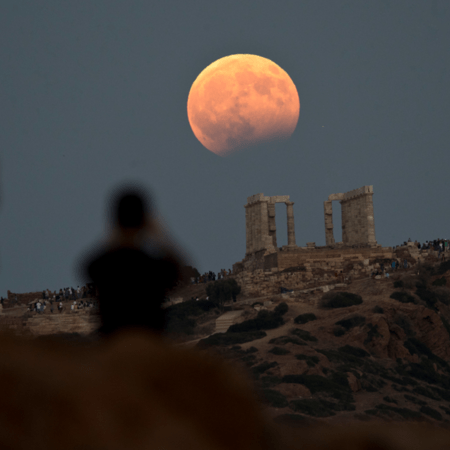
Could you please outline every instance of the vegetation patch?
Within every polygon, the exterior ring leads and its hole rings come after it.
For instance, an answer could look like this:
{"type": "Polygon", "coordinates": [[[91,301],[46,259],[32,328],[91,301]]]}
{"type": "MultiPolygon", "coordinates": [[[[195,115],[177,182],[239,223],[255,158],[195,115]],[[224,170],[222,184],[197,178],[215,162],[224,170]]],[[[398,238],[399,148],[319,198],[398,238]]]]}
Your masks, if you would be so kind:
{"type": "Polygon", "coordinates": [[[335,399],[347,402],[353,402],[354,400],[350,388],[342,385],[333,380],[331,380],[319,375],[308,375],[294,374],[292,375],[286,375],[282,378],[282,382],[287,383],[294,383],[301,384],[307,387],[312,394],[319,393],[326,393],[335,399]]]}
{"type": "Polygon", "coordinates": [[[383,314],[384,312],[383,308],[377,305],[373,308],[372,312],[376,314],[383,314]]]}
{"type": "Polygon", "coordinates": [[[344,335],[345,334],[347,330],[341,326],[334,326],[333,329],[333,333],[335,337],[339,337],[344,335]]]}
{"type": "Polygon", "coordinates": [[[420,406],[424,406],[428,404],[426,402],[421,400],[416,397],[412,396],[408,394],[405,394],[404,397],[407,400],[415,404],[420,406]]]}
{"type": "Polygon", "coordinates": [[[267,352],[274,354],[275,355],[284,355],[292,353],[288,350],[284,348],[275,346],[267,352]]]}
{"type": "Polygon", "coordinates": [[[249,367],[253,366],[256,362],[257,358],[256,359],[256,355],[250,354],[252,355],[249,355],[241,357],[241,361],[246,365],[249,367]]]}
{"type": "MultiPolygon", "coordinates": [[[[327,417],[335,415],[335,412],[330,408],[329,404],[325,404],[319,399],[302,399],[300,400],[294,400],[289,403],[290,408],[294,411],[303,413],[311,416],[318,417],[327,417]]],[[[330,401],[326,403],[331,403],[330,401]]]]}
{"type": "Polygon", "coordinates": [[[415,298],[411,295],[405,291],[394,291],[390,296],[390,298],[394,299],[401,302],[402,303],[417,303],[415,298]]]}
{"type": "Polygon", "coordinates": [[[419,380],[424,381],[430,384],[439,384],[442,380],[440,375],[435,371],[433,365],[429,359],[423,357],[420,363],[410,363],[408,368],[408,372],[410,376],[419,380]]]}
{"type": "Polygon", "coordinates": [[[274,313],[278,314],[282,316],[283,315],[287,312],[289,308],[287,304],[284,302],[282,302],[275,307],[274,312],[274,313]]]}
{"type": "Polygon", "coordinates": [[[423,386],[418,386],[413,389],[412,392],[417,394],[420,395],[430,398],[434,400],[441,400],[440,396],[428,389],[423,386]]]}
{"type": "Polygon", "coordinates": [[[338,350],[341,352],[347,353],[347,354],[361,358],[371,356],[368,352],[363,349],[358,347],[354,347],[349,345],[345,345],[345,346],[339,348],[338,350]]]}
{"type": "Polygon", "coordinates": [[[449,335],[450,337],[450,325],[448,321],[441,315],[440,316],[441,320],[449,335]]]}
{"type": "Polygon", "coordinates": [[[396,384],[392,384],[392,388],[398,392],[411,392],[408,388],[401,386],[397,386],[396,384]]]}
{"type": "Polygon", "coordinates": [[[270,375],[264,375],[259,378],[259,385],[263,388],[270,388],[274,387],[278,385],[282,382],[281,378],[276,376],[270,375]]]}
{"type": "Polygon", "coordinates": [[[393,418],[392,412],[399,415],[406,420],[417,420],[422,418],[422,415],[418,412],[411,410],[407,408],[400,408],[389,405],[384,404],[380,404],[375,406],[376,410],[383,415],[386,415],[393,418]]]}
{"type": "Polygon", "coordinates": [[[252,369],[252,374],[256,376],[258,376],[270,369],[274,367],[278,366],[278,363],[274,361],[272,362],[265,361],[252,369]]]}
{"type": "Polygon", "coordinates": [[[344,387],[345,390],[350,391],[350,386],[348,381],[348,377],[346,373],[342,371],[337,370],[337,371],[332,372],[331,376],[331,380],[337,384],[343,387],[344,387]]]}
{"type": "Polygon", "coordinates": [[[201,300],[197,301],[193,300],[183,302],[170,306],[164,311],[166,312],[167,322],[166,330],[170,333],[183,334],[190,335],[194,334],[196,323],[194,317],[197,317],[217,307],[215,304],[206,300],[201,300]]]}
{"type": "Polygon", "coordinates": [[[313,367],[319,362],[319,358],[316,356],[309,356],[302,354],[298,354],[294,356],[299,360],[303,360],[306,361],[306,362],[309,367],[313,367]]]}
{"type": "Polygon", "coordinates": [[[394,319],[394,323],[401,327],[404,331],[407,336],[414,336],[415,334],[414,330],[413,329],[411,320],[405,315],[397,312],[393,318],[394,319]]]}
{"type": "Polygon", "coordinates": [[[444,406],[440,405],[439,408],[443,410],[446,413],[444,414],[450,415],[450,409],[444,406]]]}
{"type": "Polygon", "coordinates": [[[450,402],[450,390],[448,390],[449,383],[445,383],[444,387],[446,388],[444,389],[440,389],[436,387],[432,386],[430,388],[433,392],[437,394],[440,398],[449,402],[450,402]]]}
{"type": "Polygon", "coordinates": [[[437,275],[442,275],[446,273],[446,272],[450,270],[450,260],[444,262],[442,262],[437,269],[436,272],[437,275]]]}
{"type": "Polygon", "coordinates": [[[240,293],[241,289],[234,278],[229,279],[219,280],[208,284],[206,288],[206,293],[209,297],[212,303],[218,306],[222,307],[225,302],[235,298],[240,293]]]}
{"type": "Polygon", "coordinates": [[[415,338],[410,338],[404,342],[404,346],[407,348],[411,355],[416,354],[420,356],[424,355],[430,360],[437,363],[441,368],[450,368],[447,362],[433,353],[426,344],[419,340],[415,338]]]}
{"type": "Polygon", "coordinates": [[[305,341],[309,341],[316,342],[319,340],[316,337],[311,335],[308,331],[297,328],[290,330],[290,333],[300,338],[305,341]]]}
{"type": "Polygon", "coordinates": [[[349,364],[349,367],[358,367],[364,364],[364,360],[361,359],[345,352],[342,352],[338,350],[318,349],[316,351],[325,355],[330,362],[345,364],[349,364]]]}
{"type": "Polygon", "coordinates": [[[447,306],[450,305],[450,289],[444,286],[440,286],[442,287],[437,287],[433,289],[433,291],[439,301],[447,306]]]}
{"type": "Polygon", "coordinates": [[[437,295],[433,292],[425,288],[421,287],[419,287],[416,291],[416,295],[422,300],[426,303],[429,308],[435,311],[437,311],[436,304],[438,300],[438,299],[437,295]]]}
{"type": "Polygon", "coordinates": [[[444,276],[433,281],[432,285],[435,286],[446,286],[446,279],[444,276]]]}
{"type": "Polygon", "coordinates": [[[279,345],[283,345],[291,343],[293,344],[300,345],[307,345],[305,342],[296,337],[290,336],[279,336],[281,337],[274,338],[269,341],[270,344],[279,345]]]}
{"type": "MultiPolygon", "coordinates": [[[[409,385],[414,386],[419,385],[417,381],[407,376],[403,376],[401,378],[397,377],[394,376],[388,373],[384,373],[383,375],[382,373],[383,379],[384,378],[393,382],[399,384],[403,386],[407,386],[409,385]]],[[[395,369],[401,371],[400,375],[402,375],[403,371],[399,369],[395,369]]],[[[409,373],[406,370],[405,368],[405,373],[409,373]]]]}
{"type": "Polygon", "coordinates": [[[295,316],[294,322],[297,324],[306,324],[306,323],[317,319],[316,315],[312,313],[304,313],[306,314],[301,314],[296,317],[295,316]]]}
{"type": "Polygon", "coordinates": [[[428,406],[423,406],[420,408],[420,412],[436,420],[442,421],[443,419],[442,415],[436,410],[428,406]]]}
{"type": "Polygon", "coordinates": [[[275,311],[271,312],[266,310],[260,310],[256,318],[239,323],[231,325],[227,331],[227,334],[240,333],[245,332],[265,330],[273,329],[278,327],[284,324],[284,319],[283,321],[282,315],[275,311]]]}
{"type": "Polygon", "coordinates": [[[335,292],[331,291],[323,295],[322,299],[319,303],[319,306],[327,309],[348,307],[361,304],[363,301],[360,295],[347,292],[335,292]]]}
{"type": "Polygon", "coordinates": [[[285,396],[281,393],[275,390],[271,389],[263,389],[258,392],[259,396],[262,402],[276,408],[282,408],[288,406],[288,402],[285,396]]]}
{"type": "Polygon", "coordinates": [[[368,323],[367,326],[368,329],[367,336],[363,343],[366,345],[370,343],[373,339],[378,337],[382,337],[378,330],[378,325],[375,325],[371,323],[368,323]]]}
{"type": "Polygon", "coordinates": [[[347,331],[357,326],[360,326],[364,324],[366,320],[364,316],[359,315],[355,315],[348,318],[344,319],[342,319],[334,324],[342,327],[346,329],[347,331]]]}
{"type": "Polygon", "coordinates": [[[239,344],[244,343],[263,338],[267,335],[264,331],[251,331],[253,332],[231,333],[217,333],[199,341],[196,346],[200,348],[205,348],[215,346],[226,346],[239,344]]]}

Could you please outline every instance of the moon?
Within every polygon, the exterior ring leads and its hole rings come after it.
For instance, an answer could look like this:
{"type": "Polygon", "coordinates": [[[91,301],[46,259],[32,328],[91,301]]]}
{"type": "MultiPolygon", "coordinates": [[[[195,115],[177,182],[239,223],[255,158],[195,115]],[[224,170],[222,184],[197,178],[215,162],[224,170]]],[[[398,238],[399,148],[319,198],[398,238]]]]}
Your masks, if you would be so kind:
{"type": "Polygon", "coordinates": [[[189,123],[196,138],[210,151],[220,156],[225,156],[263,142],[286,139],[291,136],[297,125],[300,109],[300,102],[297,90],[291,78],[282,68],[269,59],[249,54],[237,54],[221,58],[209,65],[200,73],[192,85],[188,96],[187,109],[189,123]]]}

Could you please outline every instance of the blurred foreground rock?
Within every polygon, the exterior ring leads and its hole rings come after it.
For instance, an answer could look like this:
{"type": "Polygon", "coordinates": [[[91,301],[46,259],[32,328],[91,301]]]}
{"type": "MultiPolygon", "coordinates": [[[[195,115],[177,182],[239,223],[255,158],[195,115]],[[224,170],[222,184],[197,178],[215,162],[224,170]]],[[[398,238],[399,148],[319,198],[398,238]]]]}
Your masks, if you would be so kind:
{"type": "Polygon", "coordinates": [[[77,342],[48,337],[31,340],[0,333],[0,382],[3,388],[0,403],[0,449],[79,449],[138,450],[143,449],[250,450],[254,449],[309,450],[441,450],[450,448],[450,431],[430,425],[418,424],[357,423],[334,426],[306,422],[275,427],[264,414],[244,376],[225,363],[206,354],[184,348],[177,348],[148,332],[124,331],[106,340],[84,338],[77,342]]]}
{"type": "Polygon", "coordinates": [[[246,380],[225,364],[194,351],[176,348],[149,333],[128,331],[120,333],[105,341],[97,340],[88,345],[52,339],[27,340],[7,334],[0,334],[0,381],[2,388],[0,404],[0,448],[5,449],[150,449],[227,449],[242,450],[270,448],[263,416],[246,380]]]}

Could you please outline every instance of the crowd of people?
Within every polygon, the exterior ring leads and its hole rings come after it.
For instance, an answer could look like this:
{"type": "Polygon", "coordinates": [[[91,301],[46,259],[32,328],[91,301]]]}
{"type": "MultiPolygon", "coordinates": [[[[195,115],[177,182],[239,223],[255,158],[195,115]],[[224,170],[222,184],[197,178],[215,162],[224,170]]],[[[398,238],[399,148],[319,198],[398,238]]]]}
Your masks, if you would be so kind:
{"type": "Polygon", "coordinates": [[[198,277],[192,277],[191,280],[192,284],[200,284],[209,282],[223,279],[232,274],[231,268],[227,271],[226,269],[221,269],[216,275],[213,271],[206,272],[202,275],[198,277]]]}
{"type": "MultiPolygon", "coordinates": [[[[44,312],[48,305],[50,309],[50,313],[54,313],[55,308],[54,303],[56,304],[58,310],[61,314],[64,308],[65,308],[62,301],[56,302],[58,301],[49,300],[48,303],[46,299],[42,301],[38,300],[37,301],[29,305],[27,309],[28,312],[44,313],[44,312]]],[[[94,308],[98,307],[97,301],[89,300],[84,301],[82,300],[78,302],[76,300],[69,305],[71,310],[79,310],[87,308],[94,308]]]]}
{"type": "Polygon", "coordinates": [[[86,286],[77,286],[77,290],[72,287],[61,288],[57,294],[55,290],[53,293],[48,289],[42,291],[42,299],[45,300],[61,301],[64,300],[74,300],[83,298],[90,298],[95,296],[95,291],[93,285],[89,284],[86,286]]]}
{"type": "Polygon", "coordinates": [[[404,242],[400,245],[394,246],[394,250],[395,249],[402,246],[406,246],[410,243],[413,243],[420,250],[432,250],[438,252],[439,257],[444,253],[450,251],[450,240],[444,239],[439,238],[431,241],[426,241],[422,244],[417,241],[412,242],[411,238],[404,242]]]}
{"type": "Polygon", "coordinates": [[[52,314],[55,309],[54,303],[60,313],[61,313],[64,308],[63,301],[74,301],[70,305],[70,310],[77,310],[86,308],[97,307],[97,301],[92,299],[96,294],[95,290],[92,284],[88,284],[87,286],[77,286],[77,289],[70,287],[61,288],[58,293],[55,290],[53,293],[48,289],[42,291],[42,299],[35,299],[35,301],[28,305],[27,311],[32,312],[43,313],[48,305],[52,314]]]}

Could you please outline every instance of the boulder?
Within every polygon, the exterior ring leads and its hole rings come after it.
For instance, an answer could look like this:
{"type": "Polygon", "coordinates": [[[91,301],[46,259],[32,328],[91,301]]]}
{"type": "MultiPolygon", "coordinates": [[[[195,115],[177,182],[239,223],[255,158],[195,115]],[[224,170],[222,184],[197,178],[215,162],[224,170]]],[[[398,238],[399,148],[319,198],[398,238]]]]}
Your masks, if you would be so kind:
{"type": "Polygon", "coordinates": [[[269,448],[268,428],[249,382],[224,362],[191,349],[177,348],[147,331],[127,330],[106,339],[83,345],[52,339],[29,340],[4,333],[0,335],[0,383],[3,387],[0,405],[0,448],[17,449],[85,449],[142,450],[152,448],[170,449],[239,450],[269,448]]]}

